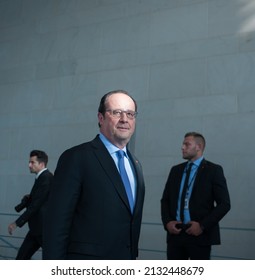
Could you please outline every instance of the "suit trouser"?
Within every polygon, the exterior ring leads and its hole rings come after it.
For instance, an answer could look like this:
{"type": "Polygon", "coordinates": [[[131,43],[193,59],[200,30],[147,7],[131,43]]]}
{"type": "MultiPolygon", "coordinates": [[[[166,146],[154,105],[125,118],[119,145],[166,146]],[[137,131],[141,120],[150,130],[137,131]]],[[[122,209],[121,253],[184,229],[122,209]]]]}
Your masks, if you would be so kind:
{"type": "Polygon", "coordinates": [[[170,260],[189,260],[187,259],[194,260],[210,260],[211,246],[191,245],[182,246],[170,245],[168,243],[167,252],[167,259],[170,260]]]}
{"type": "Polygon", "coordinates": [[[42,245],[42,236],[40,235],[32,235],[29,230],[20,248],[19,249],[16,259],[17,260],[29,260],[34,254],[42,245]]]}

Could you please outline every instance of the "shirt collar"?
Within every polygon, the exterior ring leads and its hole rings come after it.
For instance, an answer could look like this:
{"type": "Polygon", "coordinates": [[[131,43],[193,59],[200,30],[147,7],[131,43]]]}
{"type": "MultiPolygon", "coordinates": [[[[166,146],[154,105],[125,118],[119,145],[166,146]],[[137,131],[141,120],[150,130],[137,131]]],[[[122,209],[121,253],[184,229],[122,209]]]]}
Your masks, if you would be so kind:
{"type": "Polygon", "coordinates": [[[192,163],[197,167],[199,167],[199,166],[204,158],[203,156],[199,158],[192,163]]]}
{"type": "MultiPolygon", "coordinates": [[[[117,146],[113,145],[101,132],[99,135],[99,136],[101,140],[107,149],[108,151],[111,155],[115,153],[119,150],[120,150],[117,146]]],[[[127,154],[126,149],[126,148],[125,146],[122,150],[127,154]]]]}
{"type": "Polygon", "coordinates": [[[41,173],[43,173],[46,169],[47,171],[47,168],[45,168],[43,169],[36,174],[36,178],[37,180],[41,173]]]}

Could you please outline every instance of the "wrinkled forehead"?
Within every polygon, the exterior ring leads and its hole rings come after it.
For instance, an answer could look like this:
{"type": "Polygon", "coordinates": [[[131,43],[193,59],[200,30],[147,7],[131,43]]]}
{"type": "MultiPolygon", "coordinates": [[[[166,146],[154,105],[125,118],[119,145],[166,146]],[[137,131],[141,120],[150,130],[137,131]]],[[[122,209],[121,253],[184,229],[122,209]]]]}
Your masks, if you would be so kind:
{"type": "Polygon", "coordinates": [[[117,93],[109,96],[106,101],[106,107],[113,109],[119,109],[130,110],[134,110],[135,112],[135,104],[133,100],[128,95],[121,93],[117,93]]]}

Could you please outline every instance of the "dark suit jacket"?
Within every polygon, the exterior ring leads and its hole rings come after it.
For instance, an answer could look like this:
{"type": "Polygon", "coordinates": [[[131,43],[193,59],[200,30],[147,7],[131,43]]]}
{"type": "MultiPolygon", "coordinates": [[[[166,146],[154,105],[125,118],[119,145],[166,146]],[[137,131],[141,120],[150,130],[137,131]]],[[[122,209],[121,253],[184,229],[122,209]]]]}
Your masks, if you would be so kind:
{"type": "Polygon", "coordinates": [[[60,158],[54,176],[54,182],[52,187],[48,205],[46,222],[44,234],[43,255],[43,259],[67,259],[69,254],[82,254],[85,258],[114,259],[134,259],[137,255],[145,188],[141,167],[139,162],[128,152],[130,158],[134,167],[137,184],[136,204],[133,215],[131,213],[126,193],[121,178],[114,162],[111,156],[98,136],[93,141],[79,145],[68,150],[63,153],[60,158]]]}
{"type": "Polygon", "coordinates": [[[43,216],[45,211],[45,204],[47,200],[50,189],[50,186],[53,175],[49,170],[44,170],[40,175],[35,181],[30,194],[28,202],[26,206],[26,210],[16,221],[17,226],[22,227],[27,221],[31,235],[42,235],[43,216]]]}
{"type": "MultiPolygon", "coordinates": [[[[209,245],[220,244],[220,239],[219,222],[230,209],[230,199],[224,174],[221,166],[205,160],[201,161],[193,187],[193,189],[189,203],[189,207],[191,220],[199,222],[204,228],[203,234],[197,237],[192,236],[178,235],[167,234],[167,238],[168,242],[183,242],[182,237],[185,237],[185,240],[193,244],[209,245]]],[[[166,229],[166,224],[170,221],[176,220],[176,213],[179,193],[182,177],[186,164],[185,162],[172,168],[166,183],[161,202],[161,213],[163,224],[166,229]]]]}

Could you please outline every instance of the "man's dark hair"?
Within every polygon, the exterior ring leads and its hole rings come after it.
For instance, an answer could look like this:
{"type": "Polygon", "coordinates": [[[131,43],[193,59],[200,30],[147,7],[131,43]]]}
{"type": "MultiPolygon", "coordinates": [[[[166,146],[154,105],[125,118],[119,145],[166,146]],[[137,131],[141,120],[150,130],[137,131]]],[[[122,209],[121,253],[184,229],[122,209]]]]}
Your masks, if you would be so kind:
{"type": "Polygon", "coordinates": [[[137,105],[136,101],[131,97],[133,96],[130,96],[128,92],[124,90],[113,90],[115,91],[111,91],[107,93],[102,97],[99,105],[98,112],[102,113],[104,116],[105,110],[106,112],[106,108],[105,104],[107,100],[108,97],[114,94],[121,93],[126,95],[130,97],[133,101],[135,105],[135,111],[137,111],[137,105]]]}
{"type": "Polygon", "coordinates": [[[45,165],[46,166],[47,166],[48,160],[48,156],[44,151],[38,150],[32,150],[30,153],[30,157],[36,156],[39,163],[43,162],[45,165]]]}

